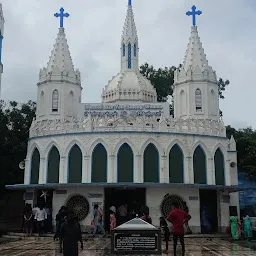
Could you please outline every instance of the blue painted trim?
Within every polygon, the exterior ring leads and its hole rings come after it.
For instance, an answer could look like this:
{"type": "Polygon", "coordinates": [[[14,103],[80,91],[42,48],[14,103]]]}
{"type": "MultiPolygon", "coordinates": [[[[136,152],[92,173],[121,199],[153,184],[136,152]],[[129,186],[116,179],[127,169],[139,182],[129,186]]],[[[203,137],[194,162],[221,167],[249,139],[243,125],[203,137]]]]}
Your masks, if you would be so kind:
{"type": "Polygon", "coordinates": [[[125,144],[127,144],[130,148],[132,152],[133,156],[133,179],[132,179],[133,181],[130,183],[134,183],[134,177],[135,175],[134,176],[135,168],[134,153],[131,146],[126,142],[124,142],[119,148],[116,155],[116,164],[115,162],[116,166],[114,168],[117,170],[116,175],[116,180],[119,184],[121,182],[118,182],[118,154],[120,150],[121,147],[125,144]]]}
{"type": "Polygon", "coordinates": [[[128,43],[128,69],[131,69],[132,66],[131,53],[132,55],[131,50],[131,43],[128,43]]]}
{"type": "Polygon", "coordinates": [[[91,175],[91,181],[89,181],[93,184],[95,184],[98,182],[92,182],[92,172],[93,168],[92,167],[93,167],[92,163],[93,165],[93,154],[97,146],[101,144],[104,148],[106,152],[107,157],[106,168],[106,181],[108,178],[108,152],[104,145],[103,144],[99,142],[93,149],[92,154],[91,152],[91,171],[90,169],[91,175]]]}
{"type": "Polygon", "coordinates": [[[97,131],[93,132],[80,132],[72,133],[54,134],[44,135],[40,136],[30,137],[29,140],[35,139],[38,138],[57,137],[60,136],[71,136],[75,135],[92,134],[118,134],[122,133],[125,134],[127,133],[132,134],[130,133],[139,134],[147,134],[166,135],[174,135],[191,136],[200,137],[213,138],[226,139],[227,141],[227,137],[223,136],[223,137],[211,135],[198,134],[173,132],[157,132],[139,131],[97,131]]]}
{"type": "Polygon", "coordinates": [[[2,65],[2,45],[3,37],[0,33],[0,62],[2,65]]]}
{"type": "Polygon", "coordinates": [[[167,183],[150,183],[152,182],[146,183],[106,183],[101,183],[61,183],[35,184],[25,184],[7,185],[5,186],[6,188],[11,190],[18,189],[29,189],[33,188],[37,189],[44,188],[49,188],[56,189],[60,188],[79,187],[96,187],[94,186],[101,187],[99,186],[108,187],[145,187],[166,187],[170,188],[174,187],[189,188],[203,189],[201,188],[208,189],[224,189],[237,190],[235,189],[244,190],[251,189],[251,187],[246,188],[240,185],[223,186],[219,185],[215,185],[195,184],[189,184],[171,183],[173,184],[167,183]]]}

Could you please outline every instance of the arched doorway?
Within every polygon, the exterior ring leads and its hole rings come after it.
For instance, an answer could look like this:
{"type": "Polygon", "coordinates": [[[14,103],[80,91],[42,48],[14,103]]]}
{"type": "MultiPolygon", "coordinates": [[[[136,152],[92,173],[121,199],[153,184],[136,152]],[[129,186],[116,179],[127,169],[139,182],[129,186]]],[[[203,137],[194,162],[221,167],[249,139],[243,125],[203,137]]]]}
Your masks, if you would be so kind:
{"type": "Polygon", "coordinates": [[[68,160],[68,183],[81,183],[82,181],[82,152],[78,145],[76,143],[71,149],[69,153],[68,160]]]}

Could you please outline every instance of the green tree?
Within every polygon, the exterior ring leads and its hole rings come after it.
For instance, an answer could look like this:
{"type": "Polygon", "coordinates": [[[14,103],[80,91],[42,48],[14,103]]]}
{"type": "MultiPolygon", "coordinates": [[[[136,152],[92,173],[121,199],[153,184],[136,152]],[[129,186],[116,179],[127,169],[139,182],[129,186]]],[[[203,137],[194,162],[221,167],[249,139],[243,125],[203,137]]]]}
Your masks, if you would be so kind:
{"type": "Polygon", "coordinates": [[[35,115],[36,106],[36,102],[29,101],[25,103],[20,104],[15,101],[5,102],[0,100],[0,161],[1,165],[0,180],[0,189],[3,191],[5,185],[10,184],[23,183],[23,171],[19,169],[19,163],[25,159],[26,155],[28,138],[29,136],[29,130],[32,121],[35,115]]]}
{"type": "Polygon", "coordinates": [[[233,135],[235,140],[236,140],[238,167],[241,171],[243,171],[251,178],[256,178],[256,131],[251,128],[252,127],[237,130],[230,126],[227,126],[226,129],[227,133],[227,137],[230,138],[232,134],[233,135]]]}
{"type": "MultiPolygon", "coordinates": [[[[155,88],[157,93],[157,101],[160,102],[166,102],[170,96],[174,95],[173,94],[174,72],[174,71],[178,68],[174,66],[155,69],[151,64],[146,63],[141,66],[140,67],[140,73],[150,80],[152,84],[155,88]]],[[[225,98],[223,94],[226,88],[230,83],[229,80],[224,80],[221,78],[219,78],[218,83],[218,91],[220,100],[225,98]]],[[[173,107],[171,103],[170,106],[170,112],[173,113],[173,107]]],[[[220,111],[221,117],[222,115],[222,111],[220,111]]],[[[178,66],[181,67],[181,65],[178,66]]]]}

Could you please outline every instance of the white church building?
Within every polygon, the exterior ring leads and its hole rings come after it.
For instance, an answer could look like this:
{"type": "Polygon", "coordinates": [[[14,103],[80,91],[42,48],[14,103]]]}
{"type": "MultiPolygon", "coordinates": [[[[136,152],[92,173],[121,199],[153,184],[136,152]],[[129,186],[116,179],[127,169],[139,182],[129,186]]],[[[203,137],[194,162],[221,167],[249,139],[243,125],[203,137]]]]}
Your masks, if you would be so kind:
{"type": "Polygon", "coordinates": [[[189,212],[192,217],[189,226],[193,232],[200,233],[203,220],[202,211],[207,212],[211,226],[211,232],[224,231],[229,224],[230,211],[239,212],[236,145],[234,139],[227,140],[225,126],[219,113],[218,79],[214,70],[208,63],[198,32],[198,27],[193,24],[184,60],[183,65],[175,71],[174,84],[174,117],[170,116],[169,103],[157,103],[157,93],[151,82],[139,72],[139,44],[132,7],[129,2],[122,34],[120,49],[121,66],[118,74],[111,79],[103,89],[101,103],[81,103],[82,87],[79,70],[74,69],[64,29],[61,25],[47,66],[40,70],[37,86],[37,108],[36,115],[30,129],[27,154],[25,162],[24,184],[8,185],[8,189],[25,190],[25,201],[34,205],[43,200],[52,205],[54,218],[61,206],[65,204],[77,213],[84,230],[91,225],[93,205],[97,203],[101,206],[107,219],[109,207],[113,205],[117,207],[122,203],[132,204],[135,200],[139,204],[148,206],[153,225],[159,226],[159,217],[166,217],[170,210],[174,199],[179,200],[181,207],[189,212]]]}

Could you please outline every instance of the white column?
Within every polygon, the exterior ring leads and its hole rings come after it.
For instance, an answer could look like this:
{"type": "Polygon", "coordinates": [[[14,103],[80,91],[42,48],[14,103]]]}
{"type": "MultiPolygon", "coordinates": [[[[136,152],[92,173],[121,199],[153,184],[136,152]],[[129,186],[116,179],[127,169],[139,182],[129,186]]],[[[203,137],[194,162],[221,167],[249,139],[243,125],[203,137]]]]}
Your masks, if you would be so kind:
{"type": "Polygon", "coordinates": [[[24,176],[24,184],[30,184],[31,170],[31,161],[28,159],[23,160],[25,161],[25,165],[24,176]]]}
{"type": "Polygon", "coordinates": [[[188,175],[187,179],[189,176],[189,182],[190,184],[194,184],[194,175],[193,164],[192,157],[190,156],[186,158],[186,159],[188,166],[188,175]]]}
{"type": "Polygon", "coordinates": [[[91,181],[91,170],[90,165],[91,157],[87,155],[83,157],[82,168],[83,168],[82,171],[82,183],[90,183],[91,181]]]}
{"type": "Polygon", "coordinates": [[[107,182],[110,183],[117,182],[117,170],[115,162],[115,155],[108,155],[108,160],[107,177],[107,182]]]}
{"type": "Polygon", "coordinates": [[[164,154],[162,157],[161,155],[160,166],[160,171],[159,176],[160,174],[159,181],[160,183],[164,183],[168,182],[166,180],[166,160],[167,158],[164,154]]]}
{"type": "Polygon", "coordinates": [[[68,170],[67,161],[67,157],[63,156],[60,157],[59,173],[59,183],[68,183],[68,170]]]}
{"type": "MultiPolygon", "coordinates": [[[[231,178],[230,165],[230,160],[226,160],[224,164],[225,164],[225,170],[224,168],[225,172],[225,182],[226,184],[224,185],[230,186],[231,184],[231,178]]],[[[237,179],[237,184],[232,184],[233,185],[238,185],[238,181],[237,179]]]]}
{"type": "Polygon", "coordinates": [[[42,184],[43,184],[47,183],[47,178],[46,174],[47,176],[46,163],[46,159],[47,158],[44,157],[40,158],[39,176],[39,182],[37,183],[42,184]]]}
{"type": "Polygon", "coordinates": [[[207,170],[206,170],[207,172],[207,184],[210,185],[215,185],[215,175],[214,162],[214,158],[210,158],[206,159],[207,163],[206,161],[207,168],[206,166],[207,170]]]}
{"type": "Polygon", "coordinates": [[[141,160],[142,156],[141,154],[137,154],[135,157],[134,166],[134,183],[143,183],[143,170],[141,166],[141,160]]]}
{"type": "Polygon", "coordinates": [[[184,161],[182,162],[184,162],[184,166],[183,167],[184,171],[183,175],[184,175],[183,179],[185,184],[189,184],[190,182],[190,176],[191,168],[188,166],[192,163],[189,162],[189,157],[184,157],[184,161]]]}

